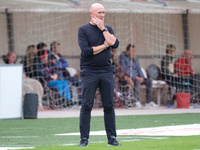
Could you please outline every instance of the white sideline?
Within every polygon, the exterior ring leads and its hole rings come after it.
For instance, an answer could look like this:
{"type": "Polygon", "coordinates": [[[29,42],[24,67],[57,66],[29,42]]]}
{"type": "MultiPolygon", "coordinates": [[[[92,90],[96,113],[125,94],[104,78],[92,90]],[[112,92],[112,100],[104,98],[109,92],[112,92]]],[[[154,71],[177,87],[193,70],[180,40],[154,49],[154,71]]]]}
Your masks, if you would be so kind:
{"type": "Polygon", "coordinates": [[[32,149],[36,147],[0,147],[0,150],[11,150],[14,149],[12,150],[21,149],[32,149]]]}
{"type": "MultiPolygon", "coordinates": [[[[168,126],[156,127],[148,128],[130,129],[117,130],[117,135],[136,135],[157,136],[185,136],[200,135],[200,124],[190,124],[188,125],[182,125],[168,126]]],[[[104,131],[92,131],[91,130],[90,135],[106,135],[106,132],[104,131]]],[[[76,133],[71,133],[57,134],[55,135],[63,136],[76,135],[80,135],[80,133],[78,132],[76,133]]]]}

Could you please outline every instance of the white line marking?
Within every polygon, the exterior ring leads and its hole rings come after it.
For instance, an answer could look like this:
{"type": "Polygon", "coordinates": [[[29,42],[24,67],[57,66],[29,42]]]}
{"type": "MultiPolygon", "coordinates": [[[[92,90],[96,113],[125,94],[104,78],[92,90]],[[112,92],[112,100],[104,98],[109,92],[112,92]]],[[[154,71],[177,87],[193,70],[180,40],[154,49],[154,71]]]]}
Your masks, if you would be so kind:
{"type": "MultiPolygon", "coordinates": [[[[129,129],[117,130],[117,135],[139,135],[156,136],[187,136],[196,135],[200,135],[200,124],[191,124],[189,125],[181,125],[171,126],[157,127],[147,128],[133,129],[129,129]]],[[[106,132],[104,131],[92,131],[91,130],[90,135],[106,135],[106,132]]],[[[58,135],[65,135],[63,136],[70,135],[80,135],[80,133],[78,131],[77,133],[73,133],[55,134],[58,135]]]]}
{"type": "Polygon", "coordinates": [[[40,136],[0,136],[0,138],[38,138],[40,136]]]}
{"type": "Polygon", "coordinates": [[[21,149],[32,149],[36,147],[0,147],[0,150],[9,150],[14,149],[12,150],[21,149]]]}

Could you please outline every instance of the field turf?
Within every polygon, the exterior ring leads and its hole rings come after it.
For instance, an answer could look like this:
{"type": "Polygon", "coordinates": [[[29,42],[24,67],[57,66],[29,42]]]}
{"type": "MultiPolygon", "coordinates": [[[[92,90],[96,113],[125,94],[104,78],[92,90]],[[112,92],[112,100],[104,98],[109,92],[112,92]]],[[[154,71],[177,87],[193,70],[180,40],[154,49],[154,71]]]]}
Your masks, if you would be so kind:
{"type": "MultiPolygon", "coordinates": [[[[141,136],[131,135],[125,136],[120,135],[117,137],[118,141],[123,145],[119,147],[115,147],[107,146],[107,140],[105,135],[103,136],[100,135],[90,136],[89,142],[89,146],[80,148],[76,146],[79,144],[80,138],[79,136],[59,136],[54,134],[68,133],[79,132],[79,118],[60,118],[58,119],[40,119],[8,120],[0,120],[0,150],[3,147],[36,147],[33,149],[42,150],[64,150],[68,149],[73,150],[79,149],[96,150],[116,149],[125,150],[200,150],[200,135],[196,136],[180,136],[176,137],[168,136],[141,136]]],[[[200,113],[194,113],[192,114],[181,114],[159,115],[148,115],[126,116],[120,116],[116,117],[117,129],[131,129],[152,127],[171,126],[175,125],[196,124],[200,124],[200,113]]],[[[104,124],[103,117],[92,117],[91,124],[91,131],[97,131],[104,130],[104,124]]]]}

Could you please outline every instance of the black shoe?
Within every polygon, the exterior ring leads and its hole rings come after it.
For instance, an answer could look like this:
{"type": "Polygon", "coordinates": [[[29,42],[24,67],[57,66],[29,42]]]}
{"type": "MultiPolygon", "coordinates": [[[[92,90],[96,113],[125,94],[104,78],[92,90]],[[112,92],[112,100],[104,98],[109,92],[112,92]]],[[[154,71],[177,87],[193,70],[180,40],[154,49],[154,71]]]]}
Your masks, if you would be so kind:
{"type": "Polygon", "coordinates": [[[84,139],[81,139],[79,146],[78,144],[79,147],[83,147],[88,146],[88,139],[86,138],[82,138],[84,139]]]}
{"type": "Polygon", "coordinates": [[[108,146],[121,146],[121,144],[119,144],[115,137],[113,137],[109,139],[108,142],[108,146]]]}

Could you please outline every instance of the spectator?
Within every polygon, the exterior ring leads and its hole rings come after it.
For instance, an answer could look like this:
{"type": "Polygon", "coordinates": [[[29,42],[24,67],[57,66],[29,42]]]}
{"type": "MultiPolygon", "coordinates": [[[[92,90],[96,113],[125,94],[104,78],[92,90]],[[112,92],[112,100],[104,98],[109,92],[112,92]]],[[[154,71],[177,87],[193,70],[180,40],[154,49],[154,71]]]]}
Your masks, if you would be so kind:
{"type": "Polygon", "coordinates": [[[126,75],[123,69],[123,68],[120,64],[119,62],[118,64],[118,58],[116,54],[116,49],[112,48],[111,51],[112,65],[113,65],[116,77],[119,79],[119,83],[123,85],[129,84],[132,89],[133,89],[134,85],[133,81],[126,75]]]}
{"type": "Polygon", "coordinates": [[[185,50],[183,56],[177,60],[175,61],[174,66],[175,72],[176,74],[181,76],[184,77],[193,75],[194,72],[192,68],[192,62],[193,58],[194,58],[192,53],[191,50],[185,50]]]}
{"type": "Polygon", "coordinates": [[[48,52],[45,50],[42,50],[38,51],[38,57],[34,59],[34,63],[33,67],[34,73],[34,77],[38,79],[43,85],[46,85],[50,87],[55,88],[59,91],[60,95],[63,96],[66,102],[69,100],[71,100],[71,96],[67,81],[61,80],[58,75],[58,72],[52,67],[50,67],[50,62],[48,60],[48,52]]]}
{"type": "Polygon", "coordinates": [[[183,78],[178,78],[178,75],[174,73],[173,57],[175,53],[176,49],[176,47],[174,45],[170,44],[166,46],[166,55],[162,57],[161,64],[161,69],[162,79],[166,81],[168,85],[175,87],[178,89],[181,87],[182,79],[183,78]]]}
{"type": "Polygon", "coordinates": [[[54,54],[57,60],[57,61],[55,65],[55,66],[60,68],[65,69],[68,67],[68,62],[63,58],[62,57],[60,53],[61,51],[61,47],[60,43],[54,41],[54,42],[51,43],[50,46],[51,53],[54,54]]]}
{"type": "Polygon", "coordinates": [[[37,50],[35,45],[29,45],[27,48],[25,57],[24,57],[22,61],[21,61],[24,66],[24,69],[26,76],[32,78],[33,76],[33,63],[34,59],[37,54],[37,50]]]}
{"type": "MultiPolygon", "coordinates": [[[[193,92],[194,91],[199,93],[200,91],[199,87],[200,85],[200,79],[199,75],[194,73],[194,71],[192,67],[192,61],[194,58],[192,53],[191,50],[187,50],[189,49],[185,50],[182,57],[176,60],[174,64],[175,74],[176,74],[183,79],[182,82],[185,85],[189,85],[189,92],[193,92]]],[[[185,91],[187,92],[187,88],[185,91]]]]}
{"type": "Polygon", "coordinates": [[[58,77],[60,80],[64,80],[63,73],[61,68],[55,66],[55,65],[57,62],[57,60],[54,54],[50,54],[48,57],[49,62],[50,66],[49,65],[50,69],[54,69],[58,75],[58,77]]]}
{"type": "MultiPolygon", "coordinates": [[[[39,107],[37,108],[42,109],[43,109],[42,103],[42,99],[44,91],[42,86],[41,83],[34,79],[32,79],[23,75],[24,80],[22,81],[24,81],[23,94],[24,96],[27,93],[36,93],[38,96],[38,103],[39,107]]],[[[17,53],[15,51],[12,51],[8,52],[8,53],[5,58],[7,59],[4,60],[6,64],[15,64],[17,57],[17,53]]]]}
{"type": "Polygon", "coordinates": [[[166,55],[162,57],[161,64],[161,69],[162,77],[164,80],[168,80],[167,79],[166,75],[173,75],[174,71],[173,60],[174,53],[175,55],[176,47],[174,45],[170,44],[168,46],[167,44],[166,51],[166,55]]]}
{"type": "Polygon", "coordinates": [[[6,54],[8,55],[3,55],[3,59],[5,64],[15,64],[17,60],[17,55],[15,51],[10,51],[6,54]]]}
{"type": "Polygon", "coordinates": [[[54,63],[55,68],[57,68],[57,71],[58,69],[60,74],[62,71],[63,77],[64,81],[65,80],[72,85],[78,87],[78,91],[79,101],[80,102],[82,98],[81,97],[81,89],[80,84],[81,86],[81,81],[78,77],[80,76],[77,74],[76,74],[73,76],[72,77],[67,69],[68,66],[69,68],[68,62],[64,59],[60,53],[61,51],[61,47],[60,43],[59,43],[55,41],[50,44],[50,48],[52,55],[54,55],[57,61],[55,62],[54,63]]]}
{"type": "Polygon", "coordinates": [[[118,62],[118,58],[116,53],[116,49],[115,48],[111,48],[111,61],[113,68],[113,69],[115,73],[115,96],[120,96],[120,93],[117,93],[120,91],[119,88],[122,89],[122,92],[128,93],[129,89],[127,88],[131,88],[131,90],[133,90],[134,84],[133,82],[125,73],[122,66],[118,62]],[[130,85],[129,87],[126,85],[130,85]]]}
{"type": "Polygon", "coordinates": [[[68,62],[64,59],[60,53],[61,51],[61,47],[60,43],[53,41],[55,42],[52,42],[50,46],[51,48],[51,53],[56,57],[57,61],[55,64],[55,67],[60,69],[61,71],[62,69],[63,75],[65,80],[70,81],[68,82],[72,83],[72,85],[76,86],[80,86],[80,82],[81,82],[77,77],[80,76],[76,74],[75,76],[74,74],[75,77],[71,77],[69,72],[65,69],[68,67],[69,67],[68,62]]]}
{"type": "Polygon", "coordinates": [[[135,52],[136,50],[134,45],[129,44],[126,49],[126,52],[123,52],[120,56],[120,63],[122,66],[126,74],[129,78],[131,78],[134,83],[134,98],[136,101],[136,106],[140,108],[142,107],[141,103],[139,99],[139,95],[140,87],[141,84],[145,85],[147,87],[146,94],[146,99],[147,103],[146,106],[153,107],[157,106],[152,100],[152,82],[149,78],[145,78],[142,72],[139,62],[138,58],[135,56],[135,52]]]}

